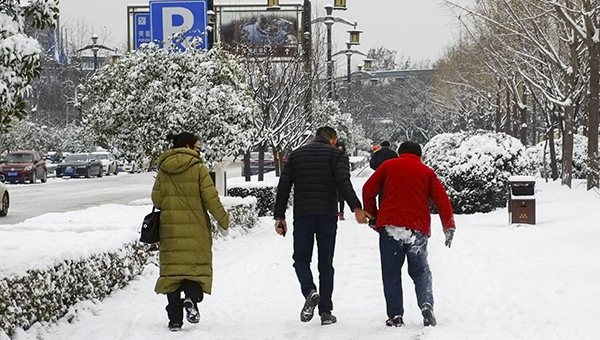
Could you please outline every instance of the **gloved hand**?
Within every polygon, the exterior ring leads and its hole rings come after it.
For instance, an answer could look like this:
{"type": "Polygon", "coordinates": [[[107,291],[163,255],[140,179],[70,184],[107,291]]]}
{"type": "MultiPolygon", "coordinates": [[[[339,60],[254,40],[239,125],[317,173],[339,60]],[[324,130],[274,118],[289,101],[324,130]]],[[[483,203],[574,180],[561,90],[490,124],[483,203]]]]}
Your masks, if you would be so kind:
{"type": "Polygon", "coordinates": [[[444,229],[445,239],[445,245],[449,248],[450,248],[452,243],[455,231],[455,228],[444,229]]]}

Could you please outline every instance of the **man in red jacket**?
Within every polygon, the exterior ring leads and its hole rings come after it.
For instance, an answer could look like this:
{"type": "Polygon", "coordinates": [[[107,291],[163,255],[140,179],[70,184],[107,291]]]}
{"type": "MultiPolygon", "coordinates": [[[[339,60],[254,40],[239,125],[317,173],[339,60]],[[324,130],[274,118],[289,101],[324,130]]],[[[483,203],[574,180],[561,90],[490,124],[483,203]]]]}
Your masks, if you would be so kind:
{"type": "Polygon", "coordinates": [[[408,141],[403,143],[398,150],[399,158],[385,161],[369,179],[363,187],[363,200],[366,212],[376,217],[375,229],[380,235],[380,252],[384,292],[388,318],[386,326],[402,327],[404,314],[401,279],[401,269],[406,258],[408,262],[408,272],[414,282],[419,307],[422,313],[425,326],[436,326],[436,321],[433,311],[434,304],[431,273],[427,260],[427,247],[428,239],[431,235],[429,203],[430,198],[438,209],[446,239],[445,244],[450,248],[455,229],[455,224],[451,205],[445,190],[433,170],[421,163],[421,147],[416,143],[408,141]],[[382,188],[385,193],[379,212],[375,199],[382,188]]]}

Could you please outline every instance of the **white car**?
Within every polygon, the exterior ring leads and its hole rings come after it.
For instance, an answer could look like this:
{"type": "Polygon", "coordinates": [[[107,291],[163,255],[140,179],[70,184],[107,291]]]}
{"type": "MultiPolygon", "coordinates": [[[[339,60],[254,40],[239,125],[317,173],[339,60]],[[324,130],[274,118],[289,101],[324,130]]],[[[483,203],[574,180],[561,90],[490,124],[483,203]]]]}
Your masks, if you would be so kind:
{"type": "Polygon", "coordinates": [[[6,216],[8,213],[8,211],[10,203],[10,198],[7,186],[4,183],[0,182],[0,195],[1,199],[0,204],[0,217],[6,216]]]}
{"type": "Polygon", "coordinates": [[[125,172],[131,173],[131,174],[139,172],[140,170],[138,165],[137,162],[133,161],[129,162],[124,162],[122,166],[122,171],[125,172]]]}
{"type": "Polygon", "coordinates": [[[108,176],[108,175],[113,174],[117,175],[118,171],[118,166],[116,160],[115,160],[110,152],[92,152],[92,157],[97,160],[101,161],[103,169],[103,173],[108,176]]]}

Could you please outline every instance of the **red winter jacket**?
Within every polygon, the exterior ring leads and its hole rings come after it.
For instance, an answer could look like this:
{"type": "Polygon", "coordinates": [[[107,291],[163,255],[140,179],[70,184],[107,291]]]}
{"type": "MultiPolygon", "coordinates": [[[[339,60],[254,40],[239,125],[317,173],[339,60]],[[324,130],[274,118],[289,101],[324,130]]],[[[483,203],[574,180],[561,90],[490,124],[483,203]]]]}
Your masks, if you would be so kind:
{"type": "Polygon", "coordinates": [[[455,228],[455,224],[451,205],[446,192],[433,170],[423,164],[417,155],[405,153],[398,158],[385,161],[368,180],[363,188],[363,202],[366,210],[377,218],[376,229],[385,226],[392,226],[405,227],[419,231],[431,237],[431,219],[429,207],[429,200],[431,199],[439,211],[440,218],[444,229],[455,228]],[[379,212],[376,205],[376,198],[382,187],[384,193],[379,212]]]}

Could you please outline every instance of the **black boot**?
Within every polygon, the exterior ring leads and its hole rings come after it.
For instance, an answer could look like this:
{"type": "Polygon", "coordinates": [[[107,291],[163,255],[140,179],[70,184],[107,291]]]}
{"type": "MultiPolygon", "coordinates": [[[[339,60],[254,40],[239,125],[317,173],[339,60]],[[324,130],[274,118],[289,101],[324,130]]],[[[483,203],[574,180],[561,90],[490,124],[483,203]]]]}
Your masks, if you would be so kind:
{"type": "Polygon", "coordinates": [[[428,303],[424,303],[422,309],[421,308],[423,318],[423,322],[425,327],[430,326],[436,326],[436,318],[435,318],[432,305],[428,303]]]}
{"type": "Polygon", "coordinates": [[[182,328],[183,314],[183,301],[180,297],[180,292],[175,293],[167,294],[167,296],[169,303],[166,308],[168,314],[169,322],[169,329],[172,331],[178,331],[182,328]]]}

